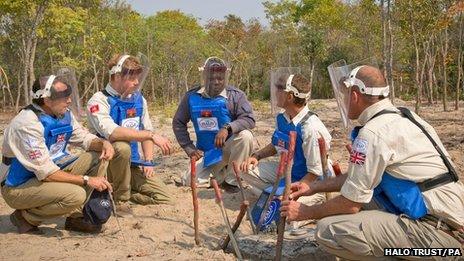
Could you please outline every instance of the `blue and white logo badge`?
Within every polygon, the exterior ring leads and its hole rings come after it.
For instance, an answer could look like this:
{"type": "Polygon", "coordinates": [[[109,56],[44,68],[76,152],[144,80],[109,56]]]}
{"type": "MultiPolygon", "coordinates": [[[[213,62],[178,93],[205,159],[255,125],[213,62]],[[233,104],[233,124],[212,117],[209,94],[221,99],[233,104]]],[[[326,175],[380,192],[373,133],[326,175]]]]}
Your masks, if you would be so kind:
{"type": "Polygon", "coordinates": [[[354,140],[353,146],[353,150],[358,152],[366,154],[367,153],[368,141],[363,139],[358,138],[354,140]]]}

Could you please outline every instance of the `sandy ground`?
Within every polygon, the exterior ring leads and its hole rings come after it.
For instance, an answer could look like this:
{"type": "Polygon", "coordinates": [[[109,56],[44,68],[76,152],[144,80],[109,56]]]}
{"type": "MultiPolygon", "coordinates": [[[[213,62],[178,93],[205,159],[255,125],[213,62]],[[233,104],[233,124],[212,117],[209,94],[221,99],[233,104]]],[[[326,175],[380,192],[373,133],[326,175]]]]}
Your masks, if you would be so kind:
{"type": "MultiPolygon", "coordinates": [[[[115,217],[110,219],[103,234],[97,235],[88,235],[64,230],[64,218],[54,219],[40,227],[45,235],[20,235],[15,232],[15,227],[9,222],[9,215],[12,211],[0,196],[0,260],[59,260],[63,259],[92,260],[102,259],[117,260],[129,259],[146,260],[158,259],[165,260],[190,260],[206,259],[233,260],[235,256],[217,249],[225,234],[220,211],[214,200],[214,192],[208,189],[200,189],[198,194],[200,207],[200,230],[201,246],[195,247],[193,237],[193,214],[190,187],[176,187],[173,180],[186,170],[189,160],[176,144],[176,152],[170,157],[157,157],[160,164],[156,171],[168,185],[177,201],[176,206],[134,206],[135,217],[131,218],[119,218],[123,230],[119,233],[115,217]]],[[[441,105],[423,107],[422,116],[434,126],[456,164],[462,178],[464,173],[464,102],[459,111],[443,112],[441,105]]],[[[345,147],[346,141],[344,132],[340,127],[339,115],[334,100],[316,100],[311,102],[310,106],[320,117],[334,136],[330,158],[340,161],[343,170],[346,169],[348,156],[345,147]]],[[[260,148],[266,145],[273,130],[274,122],[269,112],[269,103],[259,102],[254,107],[257,112],[257,125],[254,133],[256,138],[255,145],[260,148]]],[[[224,198],[229,217],[233,223],[238,212],[240,201],[240,194],[225,194],[224,198]]],[[[162,132],[174,141],[174,137],[170,125],[171,119],[160,120],[152,113],[154,123],[162,132]]],[[[3,131],[8,121],[15,115],[3,112],[0,116],[0,141],[2,137],[3,131]]],[[[248,222],[243,222],[238,235],[249,235],[251,231],[248,222]]],[[[412,107],[412,103],[398,101],[397,105],[412,107]]],[[[256,199],[247,193],[251,200],[256,199]]]]}

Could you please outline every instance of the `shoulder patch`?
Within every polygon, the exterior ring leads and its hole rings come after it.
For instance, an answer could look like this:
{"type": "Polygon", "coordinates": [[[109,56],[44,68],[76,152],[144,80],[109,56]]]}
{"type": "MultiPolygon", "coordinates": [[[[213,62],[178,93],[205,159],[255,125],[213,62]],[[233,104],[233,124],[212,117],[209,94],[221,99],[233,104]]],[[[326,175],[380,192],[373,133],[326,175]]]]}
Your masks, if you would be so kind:
{"type": "Polygon", "coordinates": [[[100,105],[96,104],[89,107],[90,114],[91,112],[92,114],[95,113],[99,111],[99,106],[100,105]]]}
{"type": "Polygon", "coordinates": [[[358,138],[354,140],[353,146],[353,150],[358,152],[363,153],[365,154],[367,151],[368,141],[363,139],[358,138]]]}

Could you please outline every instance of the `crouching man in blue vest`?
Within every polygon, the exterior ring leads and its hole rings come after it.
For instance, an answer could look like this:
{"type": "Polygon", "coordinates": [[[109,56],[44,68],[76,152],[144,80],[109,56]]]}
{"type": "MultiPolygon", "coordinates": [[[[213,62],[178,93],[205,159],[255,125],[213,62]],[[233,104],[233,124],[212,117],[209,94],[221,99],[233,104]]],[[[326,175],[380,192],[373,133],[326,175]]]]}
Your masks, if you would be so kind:
{"type": "MultiPolygon", "coordinates": [[[[241,162],[250,156],[253,146],[253,137],[250,130],[254,128],[255,122],[251,105],[242,91],[227,84],[229,70],[224,61],[216,57],[210,57],[205,62],[204,66],[199,68],[202,73],[203,85],[187,92],[180,103],[173,120],[173,130],[177,140],[188,156],[197,160],[197,170],[198,184],[209,184],[209,178],[210,174],[214,175],[223,188],[229,192],[238,192],[232,166],[233,161],[241,162]],[[196,135],[196,145],[191,141],[187,127],[188,121],[192,121],[196,135]]],[[[184,185],[190,184],[190,169],[182,177],[184,185]]]]}
{"type": "MultiPolygon", "coordinates": [[[[289,138],[290,131],[296,131],[297,135],[293,165],[291,172],[292,182],[303,182],[310,183],[323,176],[323,171],[318,142],[318,138],[322,136],[326,143],[327,149],[330,146],[331,136],[327,129],[315,113],[311,112],[308,108],[307,103],[310,98],[311,89],[310,82],[302,74],[290,74],[286,73],[270,78],[276,78],[275,82],[271,84],[271,91],[276,100],[271,103],[284,110],[276,116],[276,127],[269,144],[265,147],[258,151],[254,152],[248,160],[243,162],[240,167],[247,175],[242,175],[243,179],[255,189],[255,194],[260,193],[264,190],[269,192],[263,192],[269,194],[277,175],[278,161],[268,161],[258,162],[261,160],[275,155],[280,151],[284,151],[288,150],[289,138]]],[[[310,196],[300,197],[298,201],[307,205],[311,205],[323,202],[325,199],[325,193],[318,193],[310,196]]],[[[274,219],[279,219],[277,212],[275,217],[268,216],[269,220],[265,220],[263,224],[268,224],[274,219]]],[[[281,180],[279,192],[283,191],[284,183],[283,174],[281,180]]],[[[294,227],[303,225],[305,222],[293,223],[294,227]]],[[[259,214],[255,218],[259,218],[259,214]]]]}
{"type": "Polygon", "coordinates": [[[101,226],[92,224],[83,219],[81,210],[88,193],[93,189],[100,191],[108,189],[112,190],[110,183],[103,177],[97,177],[98,164],[101,159],[111,160],[114,154],[114,150],[110,143],[90,133],[80,125],[68,108],[71,102],[72,88],[78,87],[69,85],[59,76],[52,75],[42,77],[33,84],[32,91],[32,103],[20,111],[12,120],[6,129],[2,149],[2,162],[0,167],[1,192],[5,201],[11,208],[16,209],[10,216],[11,222],[16,226],[19,233],[33,233],[40,232],[38,226],[43,222],[52,218],[66,215],[65,229],[86,232],[101,232],[101,226]],[[67,149],[68,143],[79,146],[87,151],[77,156],[70,155],[67,149]]]}
{"type": "Polygon", "coordinates": [[[171,154],[171,144],[167,138],[155,133],[150,118],[146,101],[141,92],[143,81],[148,72],[148,65],[142,64],[143,54],[140,58],[128,55],[115,55],[108,64],[110,80],[105,89],[94,94],[87,103],[87,115],[89,122],[89,128],[91,132],[111,141],[120,158],[113,160],[108,167],[108,179],[113,185],[117,211],[123,216],[129,216],[132,212],[129,200],[139,204],[172,204],[173,200],[169,194],[167,187],[161,179],[154,171],[154,145],[158,146],[164,155],[171,154]]]}
{"type": "MultiPolygon", "coordinates": [[[[390,248],[454,248],[460,252],[464,219],[464,186],[460,181],[451,161],[450,157],[433,128],[418,116],[407,109],[394,107],[388,98],[389,88],[380,70],[372,66],[364,65],[346,65],[343,61],[329,66],[329,72],[344,122],[349,126],[349,121],[357,119],[360,126],[355,128],[352,133],[353,142],[349,162],[348,174],[328,180],[293,185],[292,201],[284,201],[280,212],[290,220],[321,219],[317,225],[316,239],[323,249],[342,258],[352,260],[362,260],[391,254],[390,248]],[[300,196],[323,192],[340,190],[341,195],[320,205],[305,206],[294,200],[300,196]],[[367,202],[377,206],[374,210],[360,210],[367,202]]],[[[400,258],[414,258],[412,255],[400,258]]]]}

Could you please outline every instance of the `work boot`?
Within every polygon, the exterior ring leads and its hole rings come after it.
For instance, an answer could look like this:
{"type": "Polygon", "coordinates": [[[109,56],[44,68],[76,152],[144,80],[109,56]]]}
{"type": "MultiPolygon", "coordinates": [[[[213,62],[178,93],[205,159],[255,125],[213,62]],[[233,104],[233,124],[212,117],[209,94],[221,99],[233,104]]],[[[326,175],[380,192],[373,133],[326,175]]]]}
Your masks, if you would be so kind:
{"type": "Polygon", "coordinates": [[[227,183],[227,182],[224,181],[220,186],[225,192],[232,194],[240,192],[240,188],[237,186],[232,185],[227,183]]]}
{"type": "Polygon", "coordinates": [[[16,210],[11,214],[10,215],[10,220],[13,225],[17,227],[17,230],[19,234],[29,233],[34,234],[41,234],[41,232],[38,228],[38,227],[31,224],[25,220],[21,213],[21,210],[16,210]]]}
{"type": "Polygon", "coordinates": [[[129,202],[125,201],[118,201],[120,202],[116,202],[116,215],[119,217],[133,217],[133,212],[129,202]]]}
{"type": "Polygon", "coordinates": [[[87,233],[99,233],[103,231],[102,229],[102,225],[97,225],[93,224],[88,221],[85,220],[81,217],[74,218],[72,217],[67,217],[65,223],[65,230],[72,231],[82,232],[87,233]]]}

